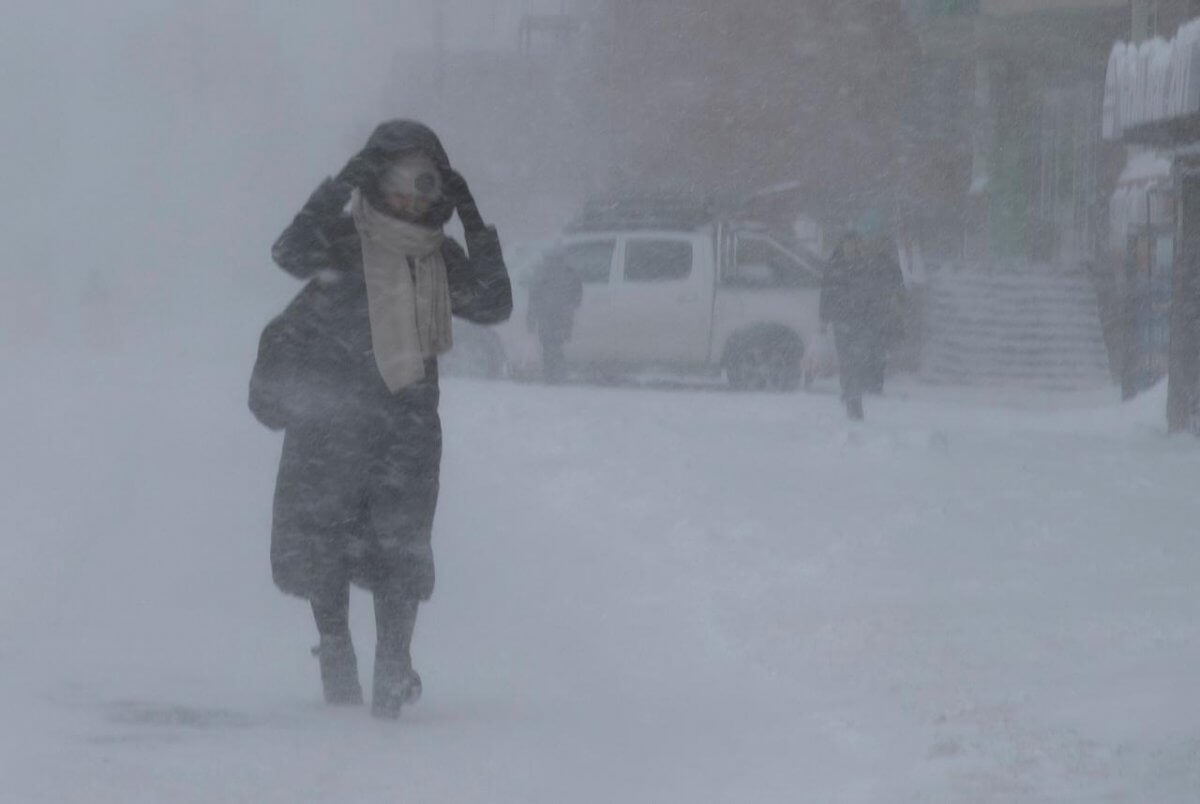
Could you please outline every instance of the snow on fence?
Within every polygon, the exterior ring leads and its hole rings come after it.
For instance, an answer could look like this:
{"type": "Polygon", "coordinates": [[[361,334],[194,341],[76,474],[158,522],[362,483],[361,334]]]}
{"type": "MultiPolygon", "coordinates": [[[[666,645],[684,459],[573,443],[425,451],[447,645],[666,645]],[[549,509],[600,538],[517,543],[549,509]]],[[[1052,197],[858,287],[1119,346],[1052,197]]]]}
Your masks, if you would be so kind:
{"type": "Polygon", "coordinates": [[[941,384],[1015,386],[1059,390],[1097,388],[1112,382],[1102,333],[1096,293],[1091,279],[1084,272],[1057,272],[1044,266],[1004,271],[985,271],[973,266],[953,266],[930,272],[924,304],[924,338],[920,374],[924,381],[941,384]]]}
{"type": "Polygon", "coordinates": [[[1175,38],[1169,42],[1159,37],[1138,44],[1119,42],[1112,49],[1107,69],[1103,113],[1103,137],[1110,140],[1120,140],[1125,130],[1141,125],[1192,115],[1200,112],[1200,18],[1181,26],[1175,38]]]}

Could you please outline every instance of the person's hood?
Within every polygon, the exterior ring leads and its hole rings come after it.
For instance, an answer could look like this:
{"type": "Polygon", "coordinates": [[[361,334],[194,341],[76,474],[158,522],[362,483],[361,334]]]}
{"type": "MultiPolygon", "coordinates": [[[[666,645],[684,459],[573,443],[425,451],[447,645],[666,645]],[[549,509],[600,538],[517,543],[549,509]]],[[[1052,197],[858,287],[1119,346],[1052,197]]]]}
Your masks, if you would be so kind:
{"type": "MultiPolygon", "coordinates": [[[[431,158],[442,174],[442,187],[448,186],[451,167],[449,158],[440,140],[433,130],[421,123],[413,120],[397,119],[384,122],[377,126],[369,138],[363,151],[373,169],[373,177],[361,189],[368,201],[379,210],[386,212],[381,186],[383,176],[391,162],[404,155],[416,152],[422,153],[431,158]]],[[[454,208],[452,201],[444,196],[419,223],[432,228],[439,228],[445,225],[453,214],[454,208]]]]}
{"type": "Polygon", "coordinates": [[[366,144],[364,149],[389,161],[399,156],[416,151],[424,153],[428,156],[444,171],[450,169],[450,161],[439,138],[430,128],[416,121],[400,119],[383,122],[376,127],[366,144]]]}

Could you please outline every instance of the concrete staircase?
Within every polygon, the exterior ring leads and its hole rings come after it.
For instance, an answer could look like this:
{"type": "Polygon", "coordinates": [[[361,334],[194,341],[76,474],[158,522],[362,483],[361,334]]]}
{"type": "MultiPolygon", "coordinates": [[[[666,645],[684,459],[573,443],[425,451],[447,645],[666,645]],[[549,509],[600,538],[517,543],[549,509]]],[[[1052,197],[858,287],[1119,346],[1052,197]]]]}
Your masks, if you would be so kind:
{"type": "Polygon", "coordinates": [[[1052,390],[1096,389],[1112,383],[1101,327],[1096,293],[1091,278],[1081,271],[1065,272],[1046,265],[984,270],[979,266],[944,266],[930,273],[924,296],[923,316],[924,339],[920,372],[921,379],[936,384],[1024,387],[1052,390]]]}

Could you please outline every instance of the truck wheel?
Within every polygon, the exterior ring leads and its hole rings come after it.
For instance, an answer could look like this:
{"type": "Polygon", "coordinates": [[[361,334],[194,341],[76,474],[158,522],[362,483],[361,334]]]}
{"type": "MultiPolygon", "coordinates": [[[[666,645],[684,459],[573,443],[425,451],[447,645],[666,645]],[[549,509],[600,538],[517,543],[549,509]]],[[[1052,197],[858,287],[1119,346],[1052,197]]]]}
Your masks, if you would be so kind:
{"type": "Polygon", "coordinates": [[[794,391],[800,386],[803,375],[802,367],[803,345],[793,333],[771,333],[756,335],[733,348],[726,364],[727,377],[731,387],[741,390],[794,391]]]}

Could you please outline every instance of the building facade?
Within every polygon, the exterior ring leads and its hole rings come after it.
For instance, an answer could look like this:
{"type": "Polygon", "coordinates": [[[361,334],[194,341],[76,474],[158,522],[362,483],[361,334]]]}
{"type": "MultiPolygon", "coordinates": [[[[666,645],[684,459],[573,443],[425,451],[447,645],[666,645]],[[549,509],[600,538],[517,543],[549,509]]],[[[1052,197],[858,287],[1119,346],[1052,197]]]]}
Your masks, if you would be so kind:
{"type": "Polygon", "coordinates": [[[923,50],[921,93],[952,96],[940,104],[958,143],[940,152],[941,170],[958,178],[943,206],[961,209],[961,213],[929,221],[925,227],[943,255],[979,260],[996,259],[1076,266],[1094,259],[1104,230],[1103,188],[1111,182],[1115,168],[1096,133],[1101,113],[1104,67],[1112,40],[1130,27],[1130,8],[1127,0],[911,0],[906,8],[923,50]]]}
{"type": "Polygon", "coordinates": [[[1113,46],[1108,65],[1103,127],[1105,138],[1128,147],[1131,160],[1166,159],[1170,172],[1158,176],[1145,193],[1145,217],[1130,216],[1130,247],[1124,275],[1125,330],[1132,367],[1145,348],[1139,337],[1147,320],[1161,319],[1168,381],[1168,429],[1200,433],[1200,18],[1178,26],[1170,40],[1150,36],[1152,24],[1160,34],[1176,23],[1166,15],[1198,11],[1190,4],[1140,4],[1135,12],[1133,31],[1142,36],[1113,46]]]}

